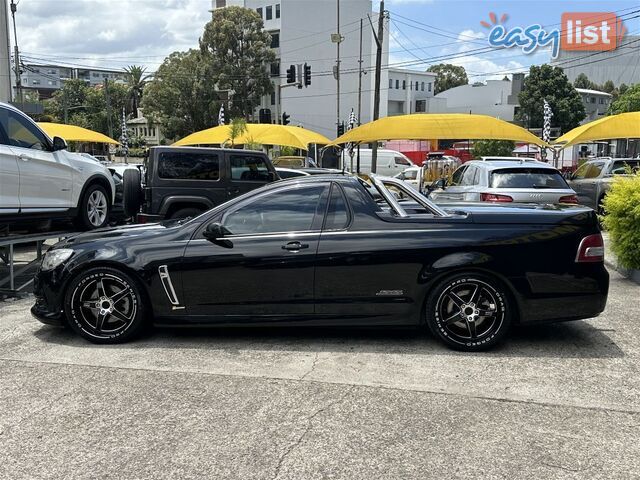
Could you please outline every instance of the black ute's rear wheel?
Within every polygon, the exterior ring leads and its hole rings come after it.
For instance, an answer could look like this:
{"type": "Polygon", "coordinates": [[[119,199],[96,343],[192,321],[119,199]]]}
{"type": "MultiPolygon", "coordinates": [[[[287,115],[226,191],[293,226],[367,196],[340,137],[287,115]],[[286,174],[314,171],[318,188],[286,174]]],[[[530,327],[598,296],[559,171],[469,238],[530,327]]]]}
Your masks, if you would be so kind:
{"type": "Polygon", "coordinates": [[[466,273],[449,277],[437,285],[427,301],[426,308],[427,323],[432,333],[452,348],[465,351],[476,351],[489,349],[503,340],[510,327],[512,314],[506,291],[501,283],[485,275],[474,273],[466,273]]]}
{"type": "Polygon", "coordinates": [[[101,185],[93,184],[88,187],[81,200],[77,222],[80,227],[87,229],[94,229],[103,227],[108,224],[110,211],[110,204],[109,197],[105,189],[101,185]]]}
{"type": "Polygon", "coordinates": [[[120,343],[133,339],[142,331],[145,321],[143,299],[137,283],[128,275],[116,269],[104,267],[90,269],[80,274],[70,283],[65,296],[65,310],[69,324],[79,334],[90,341],[96,343],[120,343]]]}

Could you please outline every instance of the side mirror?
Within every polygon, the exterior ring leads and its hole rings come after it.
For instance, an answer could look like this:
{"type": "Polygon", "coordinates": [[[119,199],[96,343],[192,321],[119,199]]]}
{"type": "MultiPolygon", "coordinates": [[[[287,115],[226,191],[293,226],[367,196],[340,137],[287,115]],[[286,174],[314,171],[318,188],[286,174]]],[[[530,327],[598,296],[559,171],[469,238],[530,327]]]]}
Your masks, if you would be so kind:
{"type": "Polygon", "coordinates": [[[442,190],[446,189],[447,183],[448,183],[446,178],[443,177],[439,179],[434,181],[428,188],[429,192],[433,191],[437,189],[442,189],[442,190]]]}
{"type": "Polygon", "coordinates": [[[202,235],[207,239],[211,241],[219,240],[224,238],[224,236],[230,234],[231,232],[221,224],[216,222],[217,223],[212,223],[207,226],[202,235]]]}
{"type": "Polygon", "coordinates": [[[58,151],[62,150],[67,149],[67,144],[66,142],[63,138],[56,136],[54,137],[53,138],[53,151],[58,151]]]}
{"type": "Polygon", "coordinates": [[[280,179],[276,172],[269,172],[268,176],[269,178],[269,182],[273,182],[280,179]]]}

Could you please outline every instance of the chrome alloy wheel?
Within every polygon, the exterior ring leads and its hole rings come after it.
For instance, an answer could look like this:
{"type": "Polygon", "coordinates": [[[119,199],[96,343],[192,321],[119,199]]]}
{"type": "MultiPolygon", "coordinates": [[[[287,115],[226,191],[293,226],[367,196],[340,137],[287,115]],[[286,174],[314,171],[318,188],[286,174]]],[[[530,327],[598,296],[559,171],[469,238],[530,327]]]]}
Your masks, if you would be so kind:
{"type": "Polygon", "coordinates": [[[437,300],[435,307],[436,322],[443,333],[454,342],[466,345],[478,344],[488,341],[499,331],[505,316],[505,303],[501,294],[489,284],[480,280],[471,278],[463,278],[449,284],[441,293],[437,300]]]}
{"type": "Polygon", "coordinates": [[[126,281],[110,274],[92,276],[88,281],[80,283],[73,293],[71,300],[73,311],[73,316],[83,330],[90,334],[99,336],[106,335],[113,336],[121,333],[128,328],[136,317],[137,309],[137,298],[132,288],[126,281]]]}
{"type": "Polygon", "coordinates": [[[95,190],[90,195],[87,202],[87,217],[92,226],[97,227],[103,225],[107,217],[108,209],[108,202],[104,193],[99,190],[95,190]]]}

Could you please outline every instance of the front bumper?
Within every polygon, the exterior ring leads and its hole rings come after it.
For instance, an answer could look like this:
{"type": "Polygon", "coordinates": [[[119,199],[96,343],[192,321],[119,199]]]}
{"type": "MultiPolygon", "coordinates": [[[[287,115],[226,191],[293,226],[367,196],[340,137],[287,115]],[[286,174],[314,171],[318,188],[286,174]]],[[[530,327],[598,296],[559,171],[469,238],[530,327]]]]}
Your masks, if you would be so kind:
{"type": "Polygon", "coordinates": [[[57,326],[64,326],[66,322],[64,314],[62,310],[62,285],[59,274],[53,271],[42,272],[39,268],[34,278],[34,293],[36,301],[31,310],[32,316],[41,322],[45,324],[57,326]]]}
{"type": "Polygon", "coordinates": [[[41,304],[38,299],[35,305],[32,306],[31,311],[32,316],[41,322],[48,325],[59,326],[61,327],[65,325],[63,314],[61,311],[55,312],[50,311],[45,304],[41,304]]]}

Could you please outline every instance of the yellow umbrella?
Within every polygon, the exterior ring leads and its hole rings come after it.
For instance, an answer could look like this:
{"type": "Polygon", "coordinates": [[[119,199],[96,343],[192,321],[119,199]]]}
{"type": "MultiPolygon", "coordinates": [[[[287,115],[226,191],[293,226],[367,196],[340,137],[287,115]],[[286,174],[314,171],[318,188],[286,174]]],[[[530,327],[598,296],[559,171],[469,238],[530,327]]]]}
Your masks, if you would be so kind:
{"type": "Polygon", "coordinates": [[[640,112],[631,112],[605,117],[588,123],[575,128],[558,138],[553,145],[559,145],[563,148],[572,145],[597,140],[628,138],[640,138],[640,112]]]}
{"type": "Polygon", "coordinates": [[[357,143],[367,143],[379,140],[418,140],[441,139],[487,139],[520,141],[538,145],[546,145],[544,141],[519,126],[486,115],[468,114],[411,114],[383,118],[363,125],[347,132],[335,140],[332,144],[357,143]]]}
{"type": "Polygon", "coordinates": [[[37,124],[52,138],[57,136],[69,141],[100,143],[118,144],[119,142],[101,133],[90,130],[79,126],[45,122],[41,122],[37,124]]]}
{"type": "MultiPolygon", "coordinates": [[[[289,146],[306,150],[309,143],[326,144],[330,143],[329,139],[313,131],[298,127],[269,124],[246,124],[246,131],[234,140],[234,144],[257,143],[271,145],[278,145],[289,146]]],[[[222,144],[230,141],[230,125],[222,125],[194,133],[174,143],[174,145],[179,146],[207,144],[222,144]]]]}

